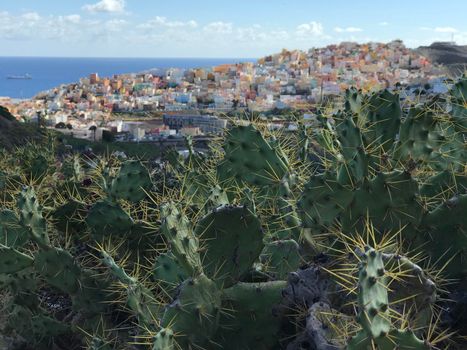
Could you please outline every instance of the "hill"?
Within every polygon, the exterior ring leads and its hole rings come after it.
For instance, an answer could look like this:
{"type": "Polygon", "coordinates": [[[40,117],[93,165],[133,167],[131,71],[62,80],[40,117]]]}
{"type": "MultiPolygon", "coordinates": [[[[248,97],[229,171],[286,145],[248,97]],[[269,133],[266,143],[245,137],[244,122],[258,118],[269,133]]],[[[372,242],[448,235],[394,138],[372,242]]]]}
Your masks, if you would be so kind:
{"type": "Polygon", "coordinates": [[[42,133],[35,127],[37,126],[23,124],[18,122],[5,107],[0,106],[0,148],[11,149],[18,145],[24,144],[25,142],[34,140],[38,140],[42,138],[42,133]]]}
{"type": "Polygon", "coordinates": [[[461,46],[454,43],[448,42],[435,42],[428,46],[422,46],[416,49],[415,51],[431,60],[432,62],[445,65],[449,70],[453,74],[457,75],[465,70],[467,66],[467,45],[461,46]]]}

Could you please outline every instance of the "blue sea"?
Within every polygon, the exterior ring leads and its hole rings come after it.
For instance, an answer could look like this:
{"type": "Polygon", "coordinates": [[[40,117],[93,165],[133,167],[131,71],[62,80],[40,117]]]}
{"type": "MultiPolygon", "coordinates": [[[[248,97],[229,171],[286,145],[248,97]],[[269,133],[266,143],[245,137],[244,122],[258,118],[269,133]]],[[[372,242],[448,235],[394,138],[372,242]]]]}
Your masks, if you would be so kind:
{"type": "Polygon", "coordinates": [[[255,62],[257,59],[247,58],[56,58],[34,57],[0,57],[0,96],[22,99],[30,98],[41,92],[63,84],[78,82],[80,78],[96,72],[102,77],[111,76],[115,74],[136,73],[152,69],[181,68],[185,69],[201,67],[205,68],[227,63],[250,62],[255,62]],[[7,76],[23,76],[27,74],[31,76],[32,80],[15,80],[7,79],[7,76]]]}

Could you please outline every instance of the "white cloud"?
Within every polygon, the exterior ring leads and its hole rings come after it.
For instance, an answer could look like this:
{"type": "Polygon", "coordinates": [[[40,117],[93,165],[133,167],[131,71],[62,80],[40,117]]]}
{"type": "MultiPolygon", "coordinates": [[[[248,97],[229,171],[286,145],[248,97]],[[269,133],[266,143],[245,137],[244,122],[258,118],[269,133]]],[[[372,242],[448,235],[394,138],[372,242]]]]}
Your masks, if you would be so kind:
{"type": "Polygon", "coordinates": [[[128,24],[129,23],[125,20],[121,19],[111,19],[113,20],[109,20],[104,23],[105,29],[109,30],[107,31],[116,32],[122,30],[124,26],[128,24]]]}
{"type": "Polygon", "coordinates": [[[322,24],[318,22],[312,21],[312,22],[301,24],[296,28],[296,34],[301,37],[303,37],[314,36],[314,37],[323,35],[324,31],[323,25],[322,24]]]}
{"type": "Polygon", "coordinates": [[[257,25],[255,25],[248,27],[238,28],[236,31],[235,40],[245,42],[259,42],[259,41],[263,42],[268,40],[268,34],[267,32],[262,30],[261,26],[257,25]]]}
{"type": "Polygon", "coordinates": [[[26,20],[29,21],[39,21],[41,18],[39,14],[35,12],[30,12],[23,14],[21,17],[26,20]]]}
{"type": "Polygon", "coordinates": [[[77,24],[80,23],[81,19],[81,16],[77,14],[72,14],[74,15],[70,15],[61,17],[59,17],[64,19],[62,20],[69,21],[71,23],[77,24]]]}
{"type": "Polygon", "coordinates": [[[361,32],[364,31],[360,28],[354,27],[348,27],[344,28],[340,27],[336,27],[335,26],[334,31],[340,33],[345,33],[343,32],[350,33],[361,32]]]}
{"type": "Polygon", "coordinates": [[[219,34],[229,34],[233,32],[233,24],[220,21],[216,21],[218,22],[213,22],[206,25],[203,29],[204,31],[219,34]]]}
{"type": "Polygon", "coordinates": [[[56,16],[52,15],[46,16],[41,16],[35,13],[27,13],[16,15],[11,14],[7,12],[0,12],[0,40],[2,39],[14,42],[20,40],[28,40],[36,42],[41,42],[51,40],[58,42],[78,42],[87,43],[110,39],[109,33],[114,33],[121,30],[127,21],[116,19],[106,21],[82,18],[79,14],[75,14],[56,16]]]}
{"type": "Polygon", "coordinates": [[[385,21],[377,23],[381,26],[387,26],[390,24],[388,22],[385,21]]]}
{"type": "Polygon", "coordinates": [[[94,13],[97,12],[120,13],[124,11],[125,7],[125,0],[102,0],[94,4],[88,4],[83,6],[83,9],[90,12],[94,13]]]}
{"type": "Polygon", "coordinates": [[[434,31],[440,33],[457,33],[458,31],[457,29],[450,27],[438,27],[434,28],[434,31]]]}
{"type": "Polygon", "coordinates": [[[173,28],[180,28],[185,27],[192,28],[196,28],[198,27],[198,23],[194,20],[190,20],[185,22],[181,21],[171,21],[166,18],[167,17],[156,16],[155,18],[148,21],[140,25],[139,27],[148,29],[160,27],[173,28]]]}

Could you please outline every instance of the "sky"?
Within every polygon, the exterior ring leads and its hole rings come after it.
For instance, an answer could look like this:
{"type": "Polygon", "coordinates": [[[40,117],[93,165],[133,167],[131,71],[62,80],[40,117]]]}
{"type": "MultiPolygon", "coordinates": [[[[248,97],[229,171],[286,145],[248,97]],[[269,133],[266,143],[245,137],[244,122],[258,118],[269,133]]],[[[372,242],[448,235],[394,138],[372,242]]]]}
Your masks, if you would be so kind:
{"type": "Polygon", "coordinates": [[[455,41],[459,44],[467,45],[467,0],[403,0],[381,1],[373,0],[163,0],[0,0],[0,56],[93,57],[208,57],[257,58],[286,49],[307,49],[345,41],[367,42],[372,41],[385,42],[401,38],[408,47],[428,45],[434,41],[455,41]]]}

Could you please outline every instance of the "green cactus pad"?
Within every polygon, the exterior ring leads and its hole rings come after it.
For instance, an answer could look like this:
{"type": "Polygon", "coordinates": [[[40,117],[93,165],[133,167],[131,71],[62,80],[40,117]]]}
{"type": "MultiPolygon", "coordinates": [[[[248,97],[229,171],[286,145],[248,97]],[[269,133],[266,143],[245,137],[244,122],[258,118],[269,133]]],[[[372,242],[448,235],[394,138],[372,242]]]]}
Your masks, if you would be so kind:
{"type": "MultiPolygon", "coordinates": [[[[348,175],[351,180],[360,183],[368,175],[368,157],[365,151],[360,129],[358,128],[350,117],[344,114],[336,115],[336,119],[341,119],[341,122],[336,125],[336,130],[341,147],[342,154],[345,160],[340,171],[348,175]]],[[[342,174],[340,177],[343,178],[342,174]]]]}
{"type": "Polygon", "coordinates": [[[344,213],[342,222],[344,231],[349,232],[362,230],[366,221],[371,221],[375,228],[381,232],[389,230],[397,231],[409,224],[413,226],[418,225],[422,215],[423,208],[419,200],[419,194],[418,183],[406,172],[396,170],[390,173],[378,173],[376,177],[364,185],[355,192],[352,201],[344,213]]]}
{"type": "Polygon", "coordinates": [[[107,280],[94,275],[96,274],[91,270],[82,270],[82,272],[79,281],[79,288],[77,291],[72,297],[73,306],[74,310],[78,311],[85,315],[92,315],[104,312],[107,308],[111,299],[110,286],[107,280]]]}
{"type": "Polygon", "coordinates": [[[53,337],[61,336],[70,331],[70,327],[67,325],[45,314],[43,310],[38,309],[36,314],[26,307],[15,305],[11,311],[8,321],[8,326],[13,329],[16,333],[21,335],[32,344],[35,344],[34,349],[46,349],[47,341],[51,341],[53,337]]]}
{"type": "Polygon", "coordinates": [[[42,209],[38,202],[38,200],[33,188],[27,187],[20,192],[17,202],[18,207],[20,211],[20,224],[27,228],[30,234],[32,239],[36,241],[39,245],[46,246],[50,244],[49,238],[47,234],[47,223],[45,219],[42,215],[42,209]]]}
{"type": "Polygon", "coordinates": [[[358,123],[362,129],[365,144],[372,148],[381,148],[383,152],[388,152],[392,146],[399,131],[400,121],[402,113],[398,94],[393,94],[387,90],[375,93],[370,96],[367,103],[365,103],[362,113],[360,114],[363,118],[359,119],[358,123]]]}
{"type": "Polygon", "coordinates": [[[432,308],[437,298],[437,289],[435,284],[427,275],[421,267],[411,261],[407,257],[395,254],[383,253],[382,257],[387,271],[391,275],[403,275],[403,278],[394,279],[388,286],[390,290],[389,297],[395,308],[402,306],[408,309],[407,316],[413,319],[411,324],[412,328],[421,329],[428,327],[430,325],[432,314],[432,308]]]}
{"type": "Polygon", "coordinates": [[[360,310],[358,317],[359,322],[367,334],[371,335],[372,339],[386,336],[390,332],[389,306],[387,285],[388,281],[386,274],[384,263],[382,259],[382,253],[369,247],[362,260],[359,272],[359,282],[358,303],[360,310]]]}
{"type": "Polygon", "coordinates": [[[85,215],[85,205],[79,202],[72,200],[70,200],[57,208],[53,211],[52,215],[55,226],[62,232],[67,232],[74,233],[78,234],[84,231],[86,227],[83,219],[82,219],[85,215]]]}
{"type": "Polygon", "coordinates": [[[111,274],[123,284],[127,285],[127,305],[138,318],[140,325],[148,328],[152,328],[159,317],[161,312],[159,304],[151,291],[142,284],[135,278],[128,275],[121,266],[120,267],[107,252],[101,250],[101,255],[103,256],[102,261],[110,270],[111,274]]]}
{"type": "Polygon", "coordinates": [[[430,350],[431,348],[429,344],[420,339],[415,335],[413,331],[407,329],[405,330],[401,330],[393,329],[388,336],[377,339],[374,340],[377,345],[379,350],[391,350],[395,349],[400,350],[430,350]]]}
{"type": "Polygon", "coordinates": [[[261,187],[276,184],[278,184],[283,177],[288,171],[288,163],[284,156],[279,149],[263,138],[260,131],[251,124],[247,126],[240,125],[236,126],[229,130],[224,144],[225,156],[218,166],[218,174],[221,181],[233,179],[239,183],[244,182],[248,184],[261,187]]]}
{"type": "Polygon", "coordinates": [[[138,318],[138,321],[141,326],[144,326],[149,329],[154,328],[158,320],[160,320],[162,315],[162,307],[152,292],[147,288],[140,283],[128,285],[127,294],[127,305],[133,312],[138,318]]]}
{"type": "Polygon", "coordinates": [[[122,267],[117,264],[114,260],[110,254],[103,250],[101,250],[102,259],[102,263],[108,268],[109,268],[111,274],[122,283],[125,284],[129,285],[136,284],[137,280],[134,278],[129,276],[122,267]]]}
{"type": "Polygon", "coordinates": [[[105,201],[99,201],[91,208],[86,218],[86,223],[91,229],[94,239],[99,241],[111,235],[115,235],[120,236],[129,233],[133,224],[133,220],[118,204],[105,201]]]}
{"type": "Polygon", "coordinates": [[[433,111],[427,108],[423,109],[419,108],[411,108],[407,117],[400,127],[399,140],[395,145],[393,158],[403,162],[411,159],[428,165],[440,170],[456,168],[461,168],[465,162],[465,147],[462,134],[456,131],[452,125],[438,119],[433,111]]]}
{"type": "Polygon", "coordinates": [[[209,193],[207,201],[205,205],[205,210],[208,211],[223,205],[227,205],[229,204],[229,200],[227,194],[227,192],[219,186],[217,185],[209,191],[209,193]]]}
{"type": "Polygon", "coordinates": [[[443,198],[450,197],[459,194],[463,194],[467,193],[467,174],[461,172],[457,173],[449,170],[446,170],[439,172],[434,175],[426,180],[420,188],[420,194],[428,199],[437,203],[441,202],[443,198]]]}
{"type": "Polygon", "coordinates": [[[44,277],[48,283],[66,293],[71,294],[76,293],[79,288],[80,283],[79,278],[80,278],[81,270],[72,257],[69,252],[58,248],[53,248],[40,251],[36,254],[34,264],[36,271],[44,277]]]}
{"type": "Polygon", "coordinates": [[[67,158],[63,161],[61,171],[64,176],[68,179],[72,179],[75,182],[81,181],[81,178],[82,170],[79,158],[79,155],[74,155],[67,158]]]}
{"type": "Polygon", "coordinates": [[[0,212],[0,243],[10,247],[20,247],[24,245],[29,239],[29,234],[27,229],[20,225],[19,219],[13,211],[5,209],[0,212]]]}
{"type": "Polygon", "coordinates": [[[261,225],[257,217],[246,207],[226,206],[222,206],[212,212],[200,220],[195,229],[195,235],[200,238],[201,246],[200,254],[204,271],[206,275],[220,285],[227,287],[232,285],[238,281],[252,266],[259,256],[263,247],[263,237],[261,225]]]}
{"type": "Polygon", "coordinates": [[[51,317],[43,315],[36,315],[31,318],[31,329],[34,334],[45,339],[60,336],[70,331],[70,327],[67,325],[51,317]]]}
{"type": "Polygon", "coordinates": [[[197,271],[201,271],[201,262],[198,251],[199,249],[199,245],[198,238],[193,234],[190,222],[189,222],[187,217],[173,204],[168,203],[161,206],[161,215],[162,221],[161,228],[161,232],[170,245],[172,252],[176,257],[181,266],[184,268],[187,274],[192,275],[197,271]]]}
{"type": "Polygon", "coordinates": [[[463,133],[467,132],[467,77],[465,74],[464,77],[458,80],[453,86],[450,91],[451,99],[451,114],[455,124],[458,129],[463,133]]]}
{"type": "Polygon", "coordinates": [[[32,265],[35,260],[31,257],[22,253],[11,247],[8,247],[0,244],[0,274],[9,274],[17,272],[22,270],[32,265]]]}
{"type": "Polygon", "coordinates": [[[304,227],[311,228],[314,233],[320,233],[326,230],[334,224],[336,219],[344,212],[345,208],[349,205],[353,198],[353,191],[341,185],[335,179],[335,175],[327,174],[312,176],[306,185],[300,198],[297,204],[299,213],[304,227]]]}
{"type": "Polygon", "coordinates": [[[345,105],[346,111],[348,111],[354,114],[358,115],[362,111],[362,107],[364,103],[365,95],[360,91],[362,90],[358,90],[354,87],[351,87],[345,91],[345,105]]]}
{"type": "Polygon", "coordinates": [[[373,350],[371,337],[369,337],[365,331],[361,330],[357,334],[350,338],[346,347],[346,350],[373,350]]]}
{"type": "Polygon", "coordinates": [[[116,178],[113,179],[110,188],[110,192],[113,197],[120,199],[124,199],[133,202],[138,202],[146,197],[146,192],[150,190],[152,185],[151,179],[148,170],[138,161],[133,160],[131,161],[127,161],[122,164],[119,172],[116,178]]]}
{"type": "Polygon", "coordinates": [[[182,349],[204,347],[209,344],[215,333],[218,327],[218,319],[221,306],[220,292],[215,283],[202,274],[195,278],[187,280],[180,286],[179,293],[173,303],[168,306],[161,323],[161,327],[170,327],[176,335],[176,341],[182,349]]]}
{"type": "Polygon", "coordinates": [[[163,328],[158,332],[154,338],[153,347],[152,345],[152,350],[175,350],[176,348],[175,344],[173,331],[169,328],[163,328]]]}
{"type": "Polygon", "coordinates": [[[225,311],[222,315],[220,322],[220,326],[216,336],[216,342],[229,345],[229,349],[235,350],[248,349],[252,349],[265,350],[279,348],[279,333],[281,321],[279,305],[282,299],[282,289],[286,287],[287,282],[283,281],[274,281],[276,282],[252,283],[239,283],[225,290],[222,296],[222,305],[225,311]]]}
{"type": "Polygon", "coordinates": [[[31,155],[31,158],[24,162],[25,171],[30,178],[35,180],[39,180],[47,174],[50,169],[48,160],[45,156],[41,155],[31,155]]]}
{"type": "Polygon", "coordinates": [[[171,295],[172,293],[179,284],[189,277],[183,268],[179,263],[176,258],[171,252],[167,252],[160,255],[156,258],[153,269],[153,273],[152,275],[154,279],[167,294],[171,295]]]}
{"type": "Polygon", "coordinates": [[[467,238],[466,234],[467,226],[467,194],[456,196],[441,204],[437,208],[430,212],[423,218],[420,229],[421,233],[419,242],[423,244],[423,250],[429,252],[431,259],[441,266],[450,261],[445,267],[443,271],[446,276],[457,278],[463,276],[467,276],[467,266],[465,259],[467,252],[467,238]]]}
{"type": "Polygon", "coordinates": [[[264,265],[264,270],[276,280],[285,280],[289,272],[297,270],[302,262],[299,250],[299,245],[293,240],[286,240],[282,241],[277,241],[265,244],[260,256],[260,262],[264,265]]]}
{"type": "Polygon", "coordinates": [[[23,293],[28,293],[36,290],[38,282],[37,275],[33,267],[29,267],[18,271],[17,273],[5,274],[0,274],[0,289],[9,287],[15,295],[23,293]]]}

